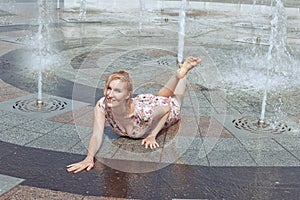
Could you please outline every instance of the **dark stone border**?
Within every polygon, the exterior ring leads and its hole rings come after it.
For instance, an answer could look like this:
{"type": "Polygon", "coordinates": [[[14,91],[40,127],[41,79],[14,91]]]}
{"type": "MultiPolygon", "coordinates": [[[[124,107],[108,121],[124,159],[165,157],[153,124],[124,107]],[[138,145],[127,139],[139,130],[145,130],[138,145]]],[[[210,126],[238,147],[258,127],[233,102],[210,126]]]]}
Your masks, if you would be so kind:
{"type": "MultiPolygon", "coordinates": [[[[97,162],[95,168],[90,172],[85,172],[74,175],[66,172],[66,165],[81,160],[84,156],[76,154],[57,152],[20,146],[0,141],[0,173],[11,176],[25,179],[22,185],[66,192],[83,195],[127,198],[150,199],[194,198],[215,199],[221,199],[225,198],[234,199],[298,199],[300,192],[300,184],[299,180],[300,172],[300,167],[207,167],[173,164],[154,172],[141,174],[135,174],[127,173],[115,170],[97,162]]],[[[111,160],[124,165],[127,165],[135,161],[111,160]]],[[[150,165],[155,163],[137,162],[134,164],[150,165]]]]}

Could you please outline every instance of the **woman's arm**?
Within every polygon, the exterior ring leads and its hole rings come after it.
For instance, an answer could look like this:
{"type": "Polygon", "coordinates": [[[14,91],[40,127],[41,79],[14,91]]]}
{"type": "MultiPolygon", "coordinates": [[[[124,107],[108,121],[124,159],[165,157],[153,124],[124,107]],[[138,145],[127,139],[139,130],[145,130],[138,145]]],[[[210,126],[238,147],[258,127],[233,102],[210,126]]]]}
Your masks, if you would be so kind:
{"type": "Polygon", "coordinates": [[[67,171],[72,173],[76,173],[80,172],[84,170],[90,171],[94,166],[94,158],[102,143],[104,129],[105,121],[105,114],[104,114],[102,109],[100,105],[98,101],[94,109],[94,122],[93,131],[92,135],[90,139],[88,151],[86,158],[82,161],[77,163],[71,164],[67,166],[67,171]]]}
{"type": "Polygon", "coordinates": [[[152,149],[159,147],[159,145],[156,141],[155,139],[158,133],[160,132],[168,118],[171,108],[167,106],[159,106],[154,109],[152,126],[153,128],[151,132],[146,138],[142,140],[142,145],[145,145],[146,150],[148,147],[148,146],[152,149]]]}

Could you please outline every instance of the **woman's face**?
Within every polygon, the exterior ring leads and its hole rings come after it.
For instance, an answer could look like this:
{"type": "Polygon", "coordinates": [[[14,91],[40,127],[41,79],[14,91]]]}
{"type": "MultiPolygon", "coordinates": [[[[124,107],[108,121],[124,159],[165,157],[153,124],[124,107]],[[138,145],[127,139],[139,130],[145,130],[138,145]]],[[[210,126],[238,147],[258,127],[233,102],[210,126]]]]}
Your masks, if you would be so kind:
{"type": "Polygon", "coordinates": [[[130,94],[130,93],[127,88],[127,84],[118,79],[114,79],[116,80],[112,80],[108,86],[106,92],[106,102],[108,107],[113,108],[120,106],[124,106],[129,98],[131,97],[130,94]]]}

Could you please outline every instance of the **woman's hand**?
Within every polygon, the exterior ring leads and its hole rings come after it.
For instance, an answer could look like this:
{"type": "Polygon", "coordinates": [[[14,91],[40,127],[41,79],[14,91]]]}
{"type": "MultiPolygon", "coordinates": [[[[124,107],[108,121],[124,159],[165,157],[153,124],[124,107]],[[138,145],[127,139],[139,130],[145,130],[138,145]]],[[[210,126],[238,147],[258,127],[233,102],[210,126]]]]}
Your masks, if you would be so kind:
{"type": "Polygon", "coordinates": [[[156,142],[155,137],[156,136],[150,136],[146,137],[146,138],[142,140],[142,145],[145,145],[146,150],[148,147],[148,146],[152,149],[158,148],[159,146],[160,145],[156,142]]]}
{"type": "Polygon", "coordinates": [[[95,164],[94,163],[94,159],[89,157],[87,157],[82,161],[77,163],[71,164],[67,166],[67,171],[70,173],[78,173],[83,171],[84,170],[89,171],[93,168],[95,164]]]}

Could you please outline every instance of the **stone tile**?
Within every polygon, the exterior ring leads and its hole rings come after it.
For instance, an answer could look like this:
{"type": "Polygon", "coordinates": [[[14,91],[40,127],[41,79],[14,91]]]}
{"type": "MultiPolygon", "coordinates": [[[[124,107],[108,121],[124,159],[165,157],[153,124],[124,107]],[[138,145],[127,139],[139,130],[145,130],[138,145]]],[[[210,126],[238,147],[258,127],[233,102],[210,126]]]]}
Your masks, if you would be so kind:
{"type": "Polygon", "coordinates": [[[207,165],[207,161],[206,164],[203,159],[203,158],[207,157],[204,149],[202,145],[199,145],[192,147],[188,145],[184,146],[184,142],[182,145],[176,145],[178,146],[168,144],[164,146],[161,156],[161,162],[166,163],[190,164],[191,165],[201,165],[199,164],[207,165]]]}
{"type": "Polygon", "coordinates": [[[15,126],[21,129],[25,129],[25,130],[37,132],[45,134],[49,132],[54,130],[63,125],[63,124],[50,121],[46,120],[41,120],[33,119],[31,120],[26,122],[26,123],[19,125],[15,126]]]}
{"type": "Polygon", "coordinates": [[[264,150],[250,150],[249,153],[253,158],[259,167],[260,166],[300,166],[300,161],[293,156],[288,152],[284,150],[274,150],[270,151],[264,150]]]}
{"type": "Polygon", "coordinates": [[[94,121],[94,115],[93,111],[88,111],[88,112],[81,116],[76,116],[73,121],[73,123],[77,125],[89,127],[93,127],[94,121]]]}
{"type": "MultiPolygon", "coordinates": [[[[80,154],[85,155],[87,154],[90,140],[92,134],[92,130],[90,128],[84,127],[76,127],[76,130],[80,139],[80,141],[70,148],[69,152],[72,153],[80,154]]],[[[103,146],[103,143],[107,142],[107,136],[104,135],[104,136],[102,144],[103,146]]]]}
{"type": "Polygon", "coordinates": [[[245,148],[240,141],[235,138],[219,138],[215,145],[214,145],[213,149],[219,151],[227,150],[232,151],[241,151],[245,150],[245,148]]]}
{"type": "Polygon", "coordinates": [[[290,117],[288,118],[295,122],[299,124],[300,124],[300,114],[294,114],[292,115],[287,116],[290,117]]]}
{"type": "Polygon", "coordinates": [[[0,122],[0,132],[4,131],[4,130],[14,127],[6,124],[1,124],[0,122]]]}
{"type": "Polygon", "coordinates": [[[4,82],[4,81],[0,79],[0,102],[11,100],[16,98],[24,96],[29,94],[31,94],[27,92],[23,90],[22,90],[4,82]]]}
{"type": "Polygon", "coordinates": [[[146,149],[145,148],[141,146],[141,147],[137,152],[136,148],[131,145],[126,145],[126,150],[119,148],[117,152],[114,154],[112,158],[115,159],[121,160],[136,161],[150,162],[159,163],[160,159],[161,149],[151,150],[150,148],[146,149]]]}
{"type": "Polygon", "coordinates": [[[70,149],[68,152],[71,153],[85,155],[87,155],[88,151],[88,146],[85,146],[81,140],[80,142],[79,142],[72,147],[70,149]]]}
{"type": "Polygon", "coordinates": [[[201,136],[204,137],[223,137],[228,138],[233,137],[227,129],[213,117],[203,116],[199,118],[199,124],[201,132],[201,136]]]}
{"type": "Polygon", "coordinates": [[[203,166],[209,166],[208,160],[205,153],[204,149],[195,150],[193,149],[187,149],[176,162],[178,164],[194,165],[203,166]]]}
{"type": "Polygon", "coordinates": [[[212,107],[199,107],[199,111],[198,115],[201,116],[210,116],[217,113],[215,109],[212,107]]]}
{"type": "Polygon", "coordinates": [[[4,195],[3,194],[19,184],[25,180],[23,179],[18,178],[5,175],[0,174],[0,196],[4,195]]]}
{"type": "MultiPolygon", "coordinates": [[[[133,140],[137,142],[137,143],[124,143],[120,145],[117,151],[113,156],[113,159],[127,160],[140,161],[159,162],[161,153],[162,151],[162,147],[160,146],[159,148],[153,149],[153,150],[149,148],[147,149],[142,145],[141,144],[141,140],[133,140]]],[[[131,140],[133,139],[128,139],[131,140]]]]}
{"type": "Polygon", "coordinates": [[[91,106],[85,106],[78,109],[74,110],[49,118],[49,120],[58,122],[63,123],[67,123],[79,125],[84,125],[92,128],[94,119],[93,111],[93,107],[91,106]]]}
{"type": "Polygon", "coordinates": [[[58,115],[54,116],[55,117],[48,118],[48,120],[61,123],[72,123],[74,119],[73,118],[73,112],[71,111],[58,115]]]}
{"type": "Polygon", "coordinates": [[[298,158],[299,161],[300,159],[300,142],[299,137],[290,137],[286,136],[286,137],[275,138],[274,140],[281,145],[285,149],[291,153],[298,158]]]}
{"type": "Polygon", "coordinates": [[[88,138],[90,138],[92,134],[93,130],[93,128],[82,126],[75,125],[77,126],[75,126],[76,130],[77,134],[78,134],[79,138],[83,139],[88,138]]]}
{"type": "Polygon", "coordinates": [[[1,115],[0,118],[1,123],[6,124],[11,126],[15,126],[23,124],[28,122],[32,120],[31,119],[27,117],[13,113],[7,113],[9,114],[1,115]]]}
{"type": "Polygon", "coordinates": [[[58,137],[74,138],[78,138],[78,139],[86,137],[88,133],[84,132],[86,131],[78,132],[75,125],[64,124],[59,127],[48,133],[48,135],[52,135],[58,137]]]}
{"type": "MultiPolygon", "coordinates": [[[[117,152],[121,145],[119,142],[113,142],[116,140],[122,139],[121,137],[116,134],[113,133],[110,128],[105,128],[103,140],[102,144],[97,154],[97,157],[104,158],[112,158],[116,152],[117,152]]],[[[87,147],[89,142],[89,138],[86,138],[84,141],[84,145],[87,147]]],[[[126,139],[129,141],[130,141],[130,139],[126,139]]]]}
{"type": "Polygon", "coordinates": [[[167,137],[166,141],[164,145],[164,148],[170,148],[191,149],[198,149],[202,148],[202,144],[203,142],[201,137],[196,137],[180,136],[176,136],[171,139],[167,137]]]}
{"type": "Polygon", "coordinates": [[[3,95],[0,96],[0,102],[3,102],[12,100],[16,98],[22,97],[27,95],[28,94],[24,92],[22,93],[18,93],[18,95],[15,93],[11,93],[3,95]]]}
{"type": "Polygon", "coordinates": [[[60,135],[59,133],[61,133],[58,131],[54,133],[51,132],[27,144],[26,146],[31,147],[44,149],[56,151],[67,152],[76,144],[81,141],[80,140],[80,139],[76,133],[73,133],[73,138],[69,132],[68,134],[66,129],[65,132],[60,135]]]}
{"type": "Polygon", "coordinates": [[[182,116],[182,117],[179,122],[175,124],[167,129],[165,130],[167,131],[166,136],[166,141],[168,141],[174,137],[175,136],[180,136],[195,137],[200,136],[198,128],[198,119],[197,117],[189,116],[182,116]]]}
{"type": "Polygon", "coordinates": [[[0,140],[3,141],[15,144],[24,145],[29,143],[35,140],[43,135],[43,134],[36,132],[30,131],[23,129],[15,127],[9,129],[7,129],[1,132],[0,136],[0,140]]]}
{"type": "Polygon", "coordinates": [[[97,154],[96,153],[96,158],[109,158],[109,159],[113,158],[113,157],[119,149],[119,146],[117,145],[112,144],[111,142],[107,142],[103,141],[103,142],[97,154]]]}
{"type": "Polygon", "coordinates": [[[206,138],[202,138],[202,145],[200,147],[205,149],[205,151],[207,154],[214,149],[220,138],[210,137],[204,137],[206,138]]]}
{"type": "Polygon", "coordinates": [[[81,195],[64,192],[51,190],[47,189],[33,187],[27,186],[19,185],[7,193],[0,198],[13,200],[26,199],[30,199],[49,200],[49,199],[54,200],[68,199],[77,200],[81,200],[85,197],[81,195]]]}
{"type": "Polygon", "coordinates": [[[210,100],[205,97],[198,97],[198,101],[197,102],[199,103],[199,107],[202,108],[213,108],[212,104],[211,104],[210,100]]]}
{"type": "Polygon", "coordinates": [[[248,152],[244,151],[238,151],[232,150],[234,151],[226,150],[221,150],[223,151],[217,150],[213,150],[209,152],[208,151],[207,155],[209,162],[210,166],[256,166],[256,164],[248,152]]]}
{"type": "Polygon", "coordinates": [[[0,109],[0,116],[5,115],[10,113],[10,112],[3,110],[0,109]]]}
{"type": "Polygon", "coordinates": [[[277,143],[276,141],[271,138],[251,138],[253,139],[245,138],[239,138],[239,140],[247,150],[252,151],[258,151],[279,151],[284,150],[282,146],[277,143]]]}

